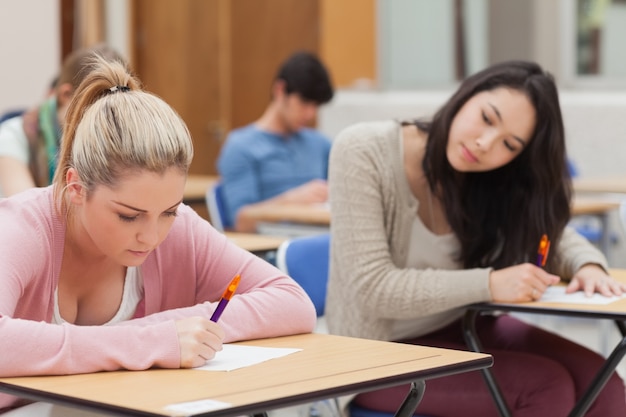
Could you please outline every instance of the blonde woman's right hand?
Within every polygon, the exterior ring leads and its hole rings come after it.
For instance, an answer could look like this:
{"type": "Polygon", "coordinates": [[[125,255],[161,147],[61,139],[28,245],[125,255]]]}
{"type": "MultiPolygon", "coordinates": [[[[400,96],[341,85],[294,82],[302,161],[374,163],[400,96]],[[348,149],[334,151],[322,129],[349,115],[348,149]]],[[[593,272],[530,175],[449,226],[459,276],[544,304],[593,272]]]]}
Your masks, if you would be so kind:
{"type": "Polygon", "coordinates": [[[560,280],[559,276],[548,273],[543,269],[530,263],[525,263],[519,265],[492,271],[490,275],[489,282],[490,289],[493,301],[500,302],[525,302],[537,300],[542,296],[548,286],[557,284],[560,280]]]}
{"type": "Polygon", "coordinates": [[[218,351],[222,350],[222,342],[225,335],[224,331],[218,324],[203,317],[191,317],[175,321],[176,325],[180,349],[180,368],[190,368],[204,365],[206,361],[212,359],[218,351]]]}

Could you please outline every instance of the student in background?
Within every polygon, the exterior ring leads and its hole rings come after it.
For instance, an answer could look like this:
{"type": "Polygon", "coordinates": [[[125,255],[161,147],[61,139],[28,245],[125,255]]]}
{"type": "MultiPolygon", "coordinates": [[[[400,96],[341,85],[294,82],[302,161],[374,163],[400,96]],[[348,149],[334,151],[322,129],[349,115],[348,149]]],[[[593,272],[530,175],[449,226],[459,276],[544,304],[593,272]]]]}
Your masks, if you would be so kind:
{"type": "MultiPolygon", "coordinates": [[[[621,295],[626,289],[607,274],[607,262],[600,252],[569,228],[571,183],[567,169],[564,130],[556,86],[551,76],[534,63],[517,61],[496,64],[468,78],[432,119],[401,123],[393,121],[363,123],[345,129],[335,140],[331,154],[329,180],[332,205],[332,248],[326,315],[330,333],[466,350],[460,323],[466,305],[485,301],[524,302],[539,299],[547,287],[564,279],[569,282],[567,291],[621,295]],[[553,241],[545,270],[536,264],[538,244],[544,232],[553,241]]],[[[566,339],[524,323],[508,315],[478,317],[476,326],[485,351],[494,356],[493,371],[514,416],[566,416],[605,360],[601,356],[566,339]]],[[[498,412],[480,373],[474,372],[430,381],[417,413],[429,415],[497,416],[498,412]]],[[[586,416],[626,416],[625,390],[622,380],[614,374],[586,416]]],[[[363,407],[386,411],[395,411],[407,392],[406,386],[357,395],[354,401],[363,407]]]]}
{"type": "Polygon", "coordinates": [[[65,112],[75,90],[88,73],[87,60],[91,53],[96,52],[108,59],[122,59],[119,54],[104,44],[99,44],[92,47],[80,49],[71,53],[64,61],[59,74],[46,100],[38,106],[0,124],[0,197],[12,195],[32,187],[49,185],[54,174],[65,112]]]}
{"type": "Polygon", "coordinates": [[[329,139],[310,127],[316,120],[319,106],[329,102],[334,94],[328,71],[316,56],[305,52],[298,52],[289,57],[280,68],[271,87],[271,101],[263,114],[256,122],[231,132],[222,148],[217,165],[222,184],[226,210],[235,230],[243,232],[256,232],[256,225],[253,219],[246,216],[246,209],[262,204],[285,204],[294,203],[309,204],[325,202],[327,198],[327,179],[328,158],[331,145],[329,139]]]}
{"type": "MultiPolygon", "coordinates": [[[[164,101],[140,89],[138,80],[132,77],[121,62],[109,62],[102,57],[80,85],[67,111],[59,163],[52,186],[32,189],[0,201],[0,348],[0,376],[71,374],[123,369],[186,368],[202,365],[228,342],[309,332],[315,327],[315,308],[301,287],[270,264],[235,245],[182,202],[185,181],[193,153],[191,137],[182,119],[164,101]],[[209,320],[221,296],[236,273],[242,281],[218,323],[209,320]]],[[[14,398],[0,394],[0,409],[14,405],[14,398]]]]}

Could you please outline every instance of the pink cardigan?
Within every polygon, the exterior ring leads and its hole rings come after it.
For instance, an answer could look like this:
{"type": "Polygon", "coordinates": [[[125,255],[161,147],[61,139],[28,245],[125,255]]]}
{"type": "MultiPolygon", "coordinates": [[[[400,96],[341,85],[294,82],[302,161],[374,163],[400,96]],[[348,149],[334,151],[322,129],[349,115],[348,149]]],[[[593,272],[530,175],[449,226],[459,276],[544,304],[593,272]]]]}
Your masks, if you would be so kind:
{"type": "MultiPolygon", "coordinates": [[[[242,278],[238,290],[219,320],[226,333],[225,342],[310,332],[314,328],[316,317],[312,303],[300,286],[267,262],[236,246],[188,207],[182,205],[166,239],[141,265],[145,294],[134,319],[117,325],[107,326],[50,325],[53,309],[53,296],[58,281],[64,245],[65,223],[55,212],[51,187],[30,190],[8,199],[0,199],[0,377],[34,375],[82,373],[122,369],[140,370],[152,367],[179,368],[180,354],[174,319],[192,316],[210,317],[221,295],[234,275],[240,273],[242,278]]],[[[0,394],[0,409],[11,404],[15,398],[0,394]]]]}

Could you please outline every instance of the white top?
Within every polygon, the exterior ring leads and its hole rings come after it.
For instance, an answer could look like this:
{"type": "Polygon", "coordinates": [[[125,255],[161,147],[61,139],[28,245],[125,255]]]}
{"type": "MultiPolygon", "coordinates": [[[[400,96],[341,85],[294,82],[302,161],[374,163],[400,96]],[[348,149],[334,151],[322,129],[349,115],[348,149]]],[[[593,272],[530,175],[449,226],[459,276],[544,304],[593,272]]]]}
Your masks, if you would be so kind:
{"type": "MultiPolygon", "coordinates": [[[[462,265],[455,260],[460,250],[460,244],[452,232],[444,235],[435,235],[425,225],[417,215],[411,227],[410,239],[406,265],[407,268],[426,269],[437,269],[452,270],[461,269],[462,265]],[[423,245],[424,241],[433,242],[429,245],[423,245]]],[[[424,317],[404,320],[395,320],[392,324],[391,336],[392,340],[401,340],[414,338],[441,328],[455,320],[463,314],[463,310],[458,308],[458,314],[452,316],[449,311],[424,317]]]]}
{"type": "MultiPolygon", "coordinates": [[[[10,157],[26,164],[29,164],[29,148],[28,141],[23,128],[23,118],[19,116],[7,120],[0,124],[0,157],[10,157]]],[[[4,194],[0,186],[0,198],[4,197],[4,194]]]]}
{"type": "MultiPolygon", "coordinates": [[[[126,274],[121,304],[119,309],[112,319],[103,325],[110,325],[132,319],[135,313],[136,308],[143,296],[143,280],[139,268],[135,267],[128,267],[126,274]]],[[[58,300],[58,288],[54,294],[54,308],[52,322],[56,324],[67,323],[60,315],[58,300]]]]}

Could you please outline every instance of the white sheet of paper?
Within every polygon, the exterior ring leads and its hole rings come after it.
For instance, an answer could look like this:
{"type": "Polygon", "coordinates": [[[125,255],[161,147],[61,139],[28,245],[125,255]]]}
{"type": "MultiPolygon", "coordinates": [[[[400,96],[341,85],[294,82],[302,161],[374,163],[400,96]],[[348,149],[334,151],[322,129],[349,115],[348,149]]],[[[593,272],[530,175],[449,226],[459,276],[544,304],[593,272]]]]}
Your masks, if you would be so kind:
{"type": "Polygon", "coordinates": [[[224,344],[222,351],[217,352],[215,357],[208,361],[204,365],[193,369],[212,371],[230,371],[236,369],[253,365],[272,359],[288,355],[303,350],[296,348],[273,348],[244,345],[224,344]]]}
{"type": "Polygon", "coordinates": [[[594,293],[591,297],[587,297],[581,290],[571,294],[565,294],[565,286],[552,286],[547,288],[542,297],[538,301],[543,302],[566,303],[577,304],[600,305],[604,305],[618,300],[622,298],[626,295],[609,297],[604,296],[598,293],[594,293]]]}
{"type": "Polygon", "coordinates": [[[205,400],[200,400],[196,401],[172,404],[165,407],[165,410],[172,412],[179,416],[188,416],[205,412],[221,409],[228,408],[232,404],[209,399],[205,400]]]}

